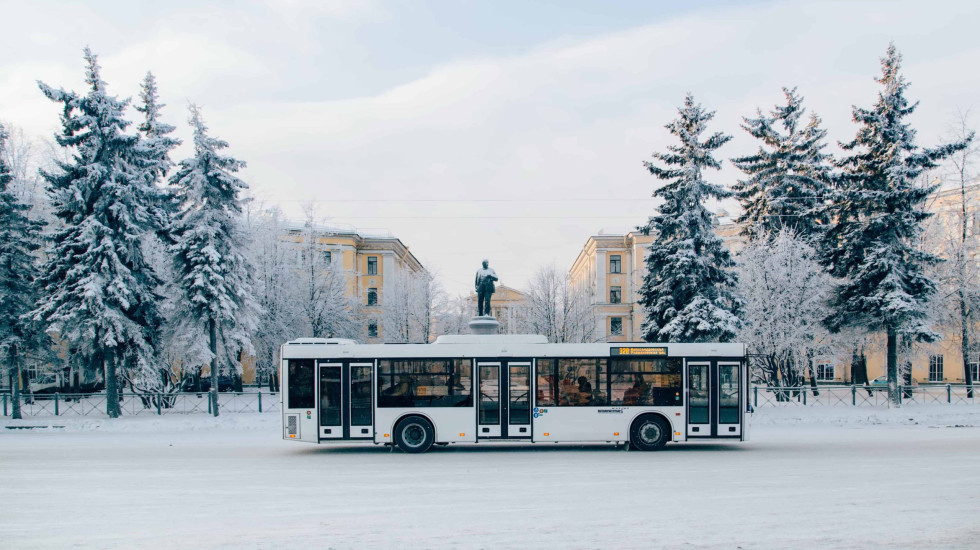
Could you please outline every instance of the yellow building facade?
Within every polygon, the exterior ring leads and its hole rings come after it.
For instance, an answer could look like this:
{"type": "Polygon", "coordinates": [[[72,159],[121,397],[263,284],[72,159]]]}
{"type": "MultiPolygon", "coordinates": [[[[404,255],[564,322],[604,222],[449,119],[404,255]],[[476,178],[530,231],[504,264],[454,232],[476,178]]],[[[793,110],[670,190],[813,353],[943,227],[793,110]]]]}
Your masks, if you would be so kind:
{"type": "MultiPolygon", "coordinates": [[[[386,292],[391,295],[395,279],[402,274],[418,274],[425,271],[424,267],[401,240],[385,232],[370,233],[327,227],[316,227],[312,230],[300,223],[288,227],[283,239],[291,244],[291,259],[297,266],[302,265],[303,255],[311,252],[319,254],[324,263],[334,264],[339,263],[339,268],[347,277],[346,285],[349,295],[356,297],[363,307],[365,322],[358,340],[363,343],[382,343],[384,339],[383,318],[386,292]],[[315,242],[313,247],[309,247],[308,240],[311,236],[315,242]]],[[[251,356],[242,359],[244,383],[252,383],[255,379],[255,361],[251,356]]]]}
{"type": "Polygon", "coordinates": [[[315,228],[312,232],[306,227],[289,228],[285,238],[295,244],[295,255],[298,262],[309,248],[306,242],[310,235],[315,239],[315,250],[327,263],[340,262],[341,271],[348,275],[348,293],[357,297],[363,307],[366,320],[361,341],[368,343],[380,343],[385,341],[381,319],[385,301],[385,293],[391,295],[396,277],[407,274],[417,274],[424,271],[424,267],[401,240],[387,233],[361,233],[333,228],[315,228]]]}

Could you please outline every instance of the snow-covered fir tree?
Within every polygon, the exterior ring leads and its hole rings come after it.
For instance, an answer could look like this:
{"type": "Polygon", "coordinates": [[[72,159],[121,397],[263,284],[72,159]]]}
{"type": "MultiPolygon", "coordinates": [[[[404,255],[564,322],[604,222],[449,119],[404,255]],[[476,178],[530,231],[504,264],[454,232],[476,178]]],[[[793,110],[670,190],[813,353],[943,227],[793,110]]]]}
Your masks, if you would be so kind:
{"type": "Polygon", "coordinates": [[[36,274],[33,252],[39,248],[37,237],[40,230],[39,224],[29,219],[27,214],[31,207],[19,200],[13,188],[13,177],[5,159],[7,133],[4,126],[0,124],[0,362],[9,382],[13,400],[12,418],[17,419],[21,418],[20,402],[21,368],[24,353],[34,339],[30,337],[31,326],[26,314],[36,306],[36,294],[33,282],[36,274]]]}
{"type": "Polygon", "coordinates": [[[756,118],[745,118],[742,128],[761,142],[756,154],[732,159],[732,163],[749,177],[739,181],[733,188],[744,212],[737,221],[745,224],[743,233],[751,238],[764,234],[774,236],[783,228],[791,228],[800,237],[813,238],[827,225],[826,214],[823,208],[829,189],[831,174],[830,156],[823,152],[826,132],[820,128],[820,119],[813,113],[805,126],[800,123],[805,112],[802,99],[794,89],[783,88],[787,104],[776,106],[768,116],[758,110],[756,118]]]}
{"type": "MultiPolygon", "coordinates": [[[[166,177],[174,165],[169,153],[180,144],[180,140],[170,136],[175,127],[160,121],[161,108],[165,106],[160,103],[155,77],[148,71],[140,87],[139,101],[134,109],[143,116],[137,127],[137,142],[133,150],[133,165],[140,175],[138,188],[139,200],[149,213],[148,231],[144,234],[143,245],[148,261],[156,273],[167,274],[169,270],[165,246],[171,242],[168,230],[174,207],[171,193],[165,187],[166,177]]],[[[151,401],[161,399],[160,394],[179,392],[184,386],[184,372],[173,368],[172,361],[160,358],[156,361],[132,364],[124,371],[126,378],[133,390],[139,394],[149,406],[151,401]]],[[[153,341],[160,343],[163,338],[164,326],[152,327],[153,341]]],[[[166,400],[161,406],[170,406],[170,401],[166,400]]]]}
{"type": "Polygon", "coordinates": [[[238,358],[242,352],[255,354],[251,339],[261,309],[254,297],[250,265],[246,252],[248,245],[246,232],[242,228],[242,194],[248,186],[235,175],[246,163],[220,153],[229,143],[209,136],[198,106],[190,105],[190,121],[194,134],[194,156],[181,161],[170,181],[179,208],[169,230],[175,242],[171,247],[174,277],[169,294],[172,300],[174,342],[179,347],[185,365],[210,364],[212,413],[218,415],[217,390],[221,363],[226,363],[240,373],[238,358]]]}
{"type": "Polygon", "coordinates": [[[117,369],[131,358],[136,365],[155,360],[154,333],[161,322],[157,292],[161,281],[147,264],[141,242],[154,223],[144,201],[142,175],[133,162],[137,136],[125,133],[128,124],[123,112],[129,102],[109,95],[101,78],[97,58],[87,47],[84,52],[88,90],[84,96],[38,82],[42,92],[50,99],[62,105],[62,133],[56,136],[57,143],[71,151],[70,160],[58,163],[58,170],[42,174],[49,185],[53,213],[62,224],[48,236],[47,258],[40,275],[41,296],[34,317],[65,341],[74,352],[97,358],[104,371],[108,416],[119,417],[117,369]]]}
{"type": "Polygon", "coordinates": [[[172,125],[166,124],[160,120],[161,109],[166,105],[159,102],[159,96],[155,76],[148,71],[141,85],[139,97],[140,101],[134,108],[144,116],[137,127],[139,140],[135,149],[136,163],[143,173],[147,205],[153,215],[158,235],[165,240],[169,239],[166,230],[169,225],[169,219],[174,207],[169,190],[165,188],[166,177],[174,166],[170,153],[181,144],[180,140],[170,135],[176,128],[172,125]]]}
{"type": "Polygon", "coordinates": [[[882,75],[876,79],[882,86],[877,102],[869,109],[853,107],[853,120],[860,125],[855,139],[841,146],[849,153],[837,163],[842,170],[830,212],[834,222],[825,234],[823,248],[824,260],[830,272],[844,281],[834,292],[831,299],[832,313],[826,320],[832,331],[852,324],[886,332],[887,341],[887,371],[889,398],[894,405],[901,403],[898,388],[898,360],[899,338],[930,339],[936,337],[924,321],[927,316],[926,305],[935,292],[936,284],[924,273],[926,267],[939,261],[937,257],[917,247],[923,221],[931,215],[923,209],[924,201],[937,187],[930,185],[919,185],[918,181],[924,170],[935,167],[938,161],[966,147],[964,141],[924,150],[915,144],[915,131],[905,120],[917,107],[904,96],[908,85],[900,71],[901,57],[892,43],[881,61],[882,75]]]}
{"type": "Polygon", "coordinates": [[[644,234],[656,235],[646,259],[646,272],[638,301],[644,306],[646,317],[643,328],[645,340],[653,342],[683,342],[732,341],[739,325],[734,264],[730,254],[712,228],[712,216],[703,203],[708,199],[729,197],[731,192],[704,179],[703,170],[721,168],[720,162],[713,157],[713,152],[732,138],[722,133],[714,133],[702,141],[701,136],[715,113],[707,111],[688,93],[676,119],[665,126],[679,140],[679,144],[667,146],[667,152],[652,154],[665,167],[649,162],[644,163],[653,175],[665,183],[652,194],[664,201],[646,225],[639,228],[644,234]]]}

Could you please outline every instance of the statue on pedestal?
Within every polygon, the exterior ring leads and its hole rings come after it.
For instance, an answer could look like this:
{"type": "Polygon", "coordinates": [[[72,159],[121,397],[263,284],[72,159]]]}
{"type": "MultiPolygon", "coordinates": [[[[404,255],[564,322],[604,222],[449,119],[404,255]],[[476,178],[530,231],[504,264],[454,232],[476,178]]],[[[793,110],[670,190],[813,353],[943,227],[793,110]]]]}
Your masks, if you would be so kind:
{"type": "Polygon", "coordinates": [[[498,280],[495,270],[489,267],[489,261],[485,258],[482,262],[482,268],[476,272],[475,285],[478,301],[478,316],[491,316],[491,310],[490,303],[492,295],[495,290],[494,282],[498,280]]]}

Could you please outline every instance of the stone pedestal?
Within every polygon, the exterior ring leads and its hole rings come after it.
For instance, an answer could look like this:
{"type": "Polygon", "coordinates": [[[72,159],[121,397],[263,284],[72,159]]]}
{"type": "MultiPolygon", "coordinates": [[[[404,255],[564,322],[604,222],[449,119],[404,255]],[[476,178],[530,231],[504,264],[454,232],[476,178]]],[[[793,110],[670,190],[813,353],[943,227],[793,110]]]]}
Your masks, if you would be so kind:
{"type": "Polygon", "coordinates": [[[493,316],[474,316],[469,323],[469,327],[472,334],[477,335],[494,335],[498,334],[500,324],[493,316]]]}

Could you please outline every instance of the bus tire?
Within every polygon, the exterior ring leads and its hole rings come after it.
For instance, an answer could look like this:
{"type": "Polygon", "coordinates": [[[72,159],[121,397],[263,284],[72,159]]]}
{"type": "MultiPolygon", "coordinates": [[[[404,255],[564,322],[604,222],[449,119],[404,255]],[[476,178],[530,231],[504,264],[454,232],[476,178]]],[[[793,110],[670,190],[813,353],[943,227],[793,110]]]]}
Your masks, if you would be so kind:
{"type": "Polygon", "coordinates": [[[397,425],[394,433],[395,437],[395,442],[399,449],[407,453],[423,453],[430,449],[434,442],[434,429],[431,423],[423,417],[417,416],[410,416],[401,420],[397,425]]]}
{"type": "Polygon", "coordinates": [[[639,418],[634,421],[631,427],[630,434],[630,443],[635,449],[645,451],[654,451],[663,448],[671,438],[671,433],[669,425],[662,417],[654,415],[646,415],[639,418]]]}

